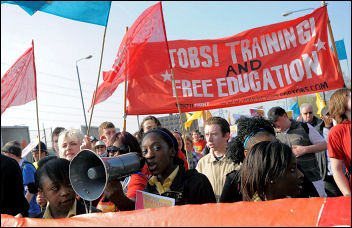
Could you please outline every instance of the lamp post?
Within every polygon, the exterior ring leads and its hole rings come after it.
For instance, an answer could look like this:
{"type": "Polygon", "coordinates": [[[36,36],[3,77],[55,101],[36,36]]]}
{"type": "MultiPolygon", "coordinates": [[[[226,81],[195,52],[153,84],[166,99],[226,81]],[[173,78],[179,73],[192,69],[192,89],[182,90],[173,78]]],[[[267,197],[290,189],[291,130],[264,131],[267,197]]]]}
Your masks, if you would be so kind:
{"type": "Polygon", "coordinates": [[[79,72],[78,67],[77,63],[78,65],[78,62],[84,59],[89,59],[93,56],[91,55],[88,56],[84,58],[82,58],[78,60],[76,60],[76,67],[78,79],[80,91],[82,104],[84,116],[86,128],[88,129],[88,127],[86,117],[84,104],[83,99],[82,91],[81,86],[79,72]]]}
{"type": "Polygon", "coordinates": [[[307,8],[305,9],[298,10],[292,11],[290,11],[282,13],[282,16],[287,16],[293,13],[302,11],[311,10],[311,9],[314,10],[314,8],[307,8]]]}

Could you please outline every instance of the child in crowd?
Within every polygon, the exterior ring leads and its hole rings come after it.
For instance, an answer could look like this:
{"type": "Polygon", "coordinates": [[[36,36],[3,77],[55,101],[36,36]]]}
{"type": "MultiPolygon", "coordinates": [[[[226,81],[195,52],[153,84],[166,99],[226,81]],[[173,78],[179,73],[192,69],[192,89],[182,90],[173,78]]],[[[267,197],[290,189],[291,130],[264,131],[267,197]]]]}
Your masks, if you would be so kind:
{"type": "MultiPolygon", "coordinates": [[[[76,215],[88,213],[84,204],[80,201],[76,200],[76,195],[70,183],[69,176],[69,166],[70,162],[68,160],[60,158],[49,159],[48,161],[38,168],[36,175],[36,182],[38,185],[40,193],[42,192],[47,201],[47,204],[45,210],[33,217],[37,218],[54,219],[65,218],[69,218],[76,215]]],[[[90,207],[90,212],[97,212],[100,211],[94,208],[95,207],[90,207]]]]}

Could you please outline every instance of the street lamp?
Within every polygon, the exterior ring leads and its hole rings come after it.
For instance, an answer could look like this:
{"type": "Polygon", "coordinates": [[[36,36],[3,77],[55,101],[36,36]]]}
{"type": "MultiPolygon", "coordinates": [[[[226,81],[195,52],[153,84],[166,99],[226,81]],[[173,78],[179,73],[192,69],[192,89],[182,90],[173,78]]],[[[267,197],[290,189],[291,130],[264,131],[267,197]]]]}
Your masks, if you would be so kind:
{"type": "Polygon", "coordinates": [[[84,105],[82,92],[81,87],[79,72],[78,67],[78,62],[84,59],[89,59],[93,56],[91,55],[88,56],[84,58],[82,58],[78,60],[76,60],[76,67],[78,79],[80,91],[82,104],[84,116],[86,128],[88,129],[87,121],[85,112],[85,108],[84,105]]]}
{"type": "Polygon", "coordinates": [[[313,9],[314,11],[314,8],[307,8],[305,9],[298,10],[292,11],[290,11],[282,13],[282,16],[287,16],[293,13],[303,11],[309,10],[313,9]]]}

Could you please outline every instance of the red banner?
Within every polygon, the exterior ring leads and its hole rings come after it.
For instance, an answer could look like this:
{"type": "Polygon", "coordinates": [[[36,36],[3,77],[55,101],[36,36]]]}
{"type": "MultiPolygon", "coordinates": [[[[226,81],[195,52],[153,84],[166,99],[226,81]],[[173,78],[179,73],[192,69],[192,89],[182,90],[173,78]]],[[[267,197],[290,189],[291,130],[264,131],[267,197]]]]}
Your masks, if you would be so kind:
{"type": "MultiPolygon", "coordinates": [[[[337,61],[329,46],[327,28],[328,15],[326,5],[305,16],[293,20],[265,26],[248,30],[231,37],[213,40],[184,40],[168,41],[169,52],[174,72],[176,92],[172,85],[171,69],[163,68],[158,73],[138,75],[136,78],[129,73],[127,98],[129,102],[127,113],[133,115],[172,113],[178,112],[176,98],[177,93],[182,112],[187,112],[243,105],[299,96],[343,87],[343,76],[337,72],[337,61]]],[[[150,55],[146,55],[143,61],[135,62],[139,68],[150,63],[150,55]]],[[[161,58],[153,60],[157,63],[161,58]]]]}
{"type": "MultiPolygon", "coordinates": [[[[104,82],[98,87],[95,103],[95,105],[105,100],[113,94],[119,84],[125,80],[126,74],[128,82],[134,86],[134,79],[137,79],[142,76],[145,77],[149,76],[151,77],[155,74],[160,75],[160,73],[171,68],[169,58],[163,19],[161,1],[145,10],[136,20],[126,33],[120,45],[117,56],[111,70],[103,73],[103,78],[104,82]]],[[[91,103],[93,104],[94,95],[91,103]]],[[[134,98],[138,100],[138,96],[134,98]]],[[[147,98],[149,101],[150,97],[147,98]]]]}
{"type": "Polygon", "coordinates": [[[288,198],[266,201],[253,202],[217,203],[190,205],[182,205],[171,207],[153,208],[130,211],[85,214],[76,216],[70,218],[56,219],[18,218],[10,215],[1,214],[1,227],[137,227],[166,227],[164,226],[173,227],[351,227],[351,197],[349,196],[322,198],[318,197],[308,198],[288,198]]]}
{"type": "Polygon", "coordinates": [[[5,74],[1,79],[1,116],[8,107],[12,106],[16,106],[25,104],[36,99],[36,75],[34,61],[33,44],[14,64],[5,74]]]}

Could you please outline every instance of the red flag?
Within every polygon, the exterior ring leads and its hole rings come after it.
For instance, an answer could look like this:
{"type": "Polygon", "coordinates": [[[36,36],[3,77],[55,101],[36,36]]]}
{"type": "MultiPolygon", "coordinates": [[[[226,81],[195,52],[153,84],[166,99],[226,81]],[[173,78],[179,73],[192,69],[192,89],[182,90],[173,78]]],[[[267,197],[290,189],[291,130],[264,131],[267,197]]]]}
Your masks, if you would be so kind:
{"type": "Polygon", "coordinates": [[[8,107],[12,106],[16,106],[25,104],[35,99],[37,94],[36,91],[36,74],[34,60],[33,42],[32,47],[27,50],[15,63],[5,74],[1,79],[1,116],[8,107]]]}
{"type": "MultiPolygon", "coordinates": [[[[327,9],[325,5],[311,13],[296,19],[251,29],[230,37],[208,40],[177,40],[168,42],[170,56],[175,78],[175,85],[180,106],[182,112],[205,110],[244,105],[300,96],[313,93],[342,88],[344,83],[342,76],[337,70],[337,60],[329,46],[327,26],[328,18],[327,9]]],[[[128,81],[128,91],[129,105],[127,110],[129,115],[138,115],[172,113],[178,112],[175,96],[176,95],[171,82],[171,70],[164,69],[162,74],[155,74],[151,77],[145,77],[141,75],[128,81]]]]}
{"type": "Polygon", "coordinates": [[[98,87],[95,103],[95,105],[105,100],[113,94],[119,84],[124,81],[126,76],[127,76],[128,81],[133,78],[144,78],[153,81],[155,76],[165,72],[166,69],[170,69],[170,62],[166,40],[161,2],[160,2],[145,10],[136,20],[126,33],[120,45],[116,59],[114,64],[109,72],[103,72],[103,78],[104,82],[98,87]]]}

